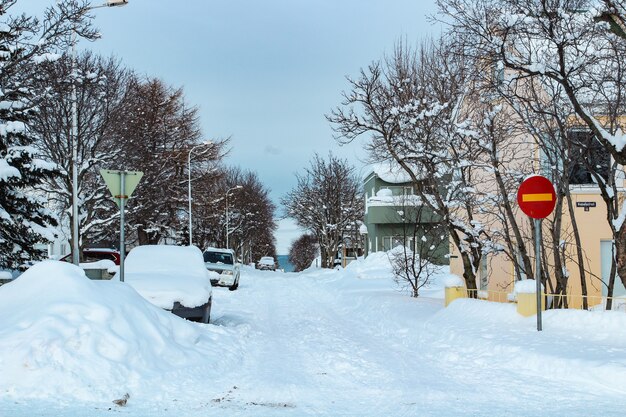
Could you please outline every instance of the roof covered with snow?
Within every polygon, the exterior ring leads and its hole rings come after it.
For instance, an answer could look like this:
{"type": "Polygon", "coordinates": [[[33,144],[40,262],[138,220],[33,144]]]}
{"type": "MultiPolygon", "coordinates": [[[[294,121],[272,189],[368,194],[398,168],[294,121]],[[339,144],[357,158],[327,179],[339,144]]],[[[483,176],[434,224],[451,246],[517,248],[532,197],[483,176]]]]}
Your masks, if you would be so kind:
{"type": "MultiPolygon", "coordinates": [[[[398,164],[394,161],[386,161],[380,163],[371,165],[365,172],[364,180],[368,178],[373,174],[382,180],[388,183],[397,184],[412,182],[410,175],[398,164]]],[[[417,170],[414,172],[418,173],[421,171],[417,170]]]]}

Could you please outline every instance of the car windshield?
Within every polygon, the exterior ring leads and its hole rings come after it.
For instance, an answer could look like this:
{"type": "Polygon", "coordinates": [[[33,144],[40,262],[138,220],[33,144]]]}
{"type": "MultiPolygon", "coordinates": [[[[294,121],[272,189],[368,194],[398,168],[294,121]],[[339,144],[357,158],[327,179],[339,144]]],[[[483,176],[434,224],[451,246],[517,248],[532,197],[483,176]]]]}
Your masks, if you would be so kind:
{"type": "Polygon", "coordinates": [[[230,253],[212,252],[204,252],[204,262],[214,263],[233,264],[233,258],[230,253]]]}

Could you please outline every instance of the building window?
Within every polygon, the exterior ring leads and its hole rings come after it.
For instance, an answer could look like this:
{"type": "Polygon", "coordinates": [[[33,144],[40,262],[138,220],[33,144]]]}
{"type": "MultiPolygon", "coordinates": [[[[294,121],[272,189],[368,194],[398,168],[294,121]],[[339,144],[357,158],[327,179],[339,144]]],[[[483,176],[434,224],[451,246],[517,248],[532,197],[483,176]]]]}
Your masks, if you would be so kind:
{"type": "Polygon", "coordinates": [[[384,236],[382,239],[383,247],[383,251],[388,251],[396,247],[401,246],[405,246],[410,250],[415,250],[414,243],[414,238],[410,237],[406,239],[402,236],[384,236]],[[406,245],[405,244],[406,241],[406,245]]]}
{"type": "Polygon", "coordinates": [[[602,177],[605,181],[608,179],[610,163],[610,154],[606,151],[602,145],[589,130],[577,129],[569,131],[569,141],[571,148],[571,157],[569,179],[571,185],[591,185],[596,184],[590,169],[592,169],[602,177]]]}
{"type": "Polygon", "coordinates": [[[388,251],[398,246],[403,246],[404,244],[404,238],[400,236],[384,236],[383,239],[383,251],[388,251]]]}

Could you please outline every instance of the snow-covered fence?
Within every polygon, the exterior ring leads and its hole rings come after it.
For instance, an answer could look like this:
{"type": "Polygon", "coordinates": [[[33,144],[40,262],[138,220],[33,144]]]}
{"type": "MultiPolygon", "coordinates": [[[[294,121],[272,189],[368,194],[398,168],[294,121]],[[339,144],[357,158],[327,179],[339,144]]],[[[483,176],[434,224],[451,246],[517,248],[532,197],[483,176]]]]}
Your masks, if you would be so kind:
{"type": "MultiPolygon", "coordinates": [[[[517,311],[524,316],[531,316],[536,314],[536,284],[534,280],[529,279],[516,282],[513,292],[485,290],[469,290],[465,288],[463,280],[456,276],[451,276],[444,282],[445,290],[445,307],[458,298],[473,298],[491,302],[508,303],[513,302],[517,304],[517,311]]],[[[583,300],[587,300],[588,310],[597,311],[606,310],[607,302],[611,299],[611,310],[626,312],[626,296],[615,297],[597,296],[583,296],[579,294],[551,294],[542,292],[542,311],[561,306],[557,308],[572,309],[583,309],[583,300]]]]}

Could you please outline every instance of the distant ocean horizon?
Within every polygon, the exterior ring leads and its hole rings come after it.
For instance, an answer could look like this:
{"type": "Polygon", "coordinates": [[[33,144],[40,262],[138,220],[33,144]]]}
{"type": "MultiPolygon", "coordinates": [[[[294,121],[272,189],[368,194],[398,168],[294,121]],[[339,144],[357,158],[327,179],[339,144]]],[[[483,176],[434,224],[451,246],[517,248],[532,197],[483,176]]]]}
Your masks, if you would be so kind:
{"type": "Polygon", "coordinates": [[[280,269],[284,269],[285,272],[293,272],[294,270],[294,266],[290,263],[288,259],[288,255],[277,255],[277,259],[279,266],[280,269]]]}

